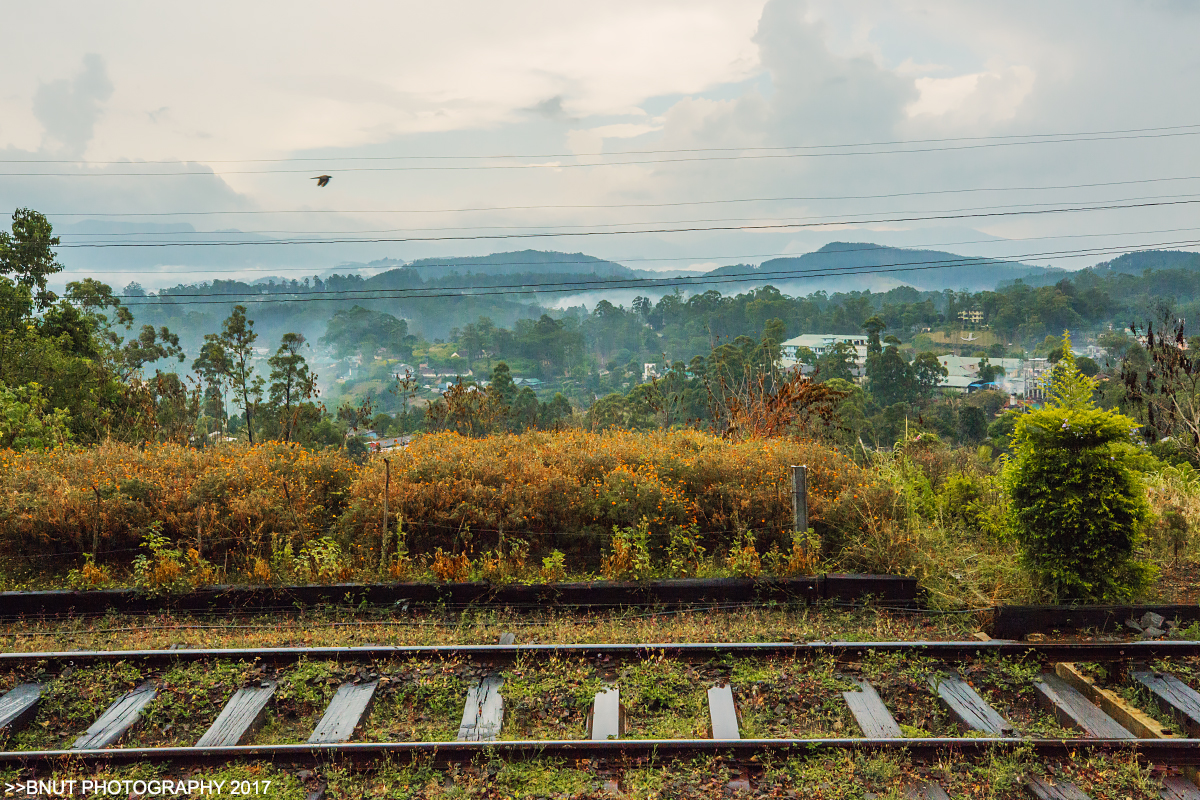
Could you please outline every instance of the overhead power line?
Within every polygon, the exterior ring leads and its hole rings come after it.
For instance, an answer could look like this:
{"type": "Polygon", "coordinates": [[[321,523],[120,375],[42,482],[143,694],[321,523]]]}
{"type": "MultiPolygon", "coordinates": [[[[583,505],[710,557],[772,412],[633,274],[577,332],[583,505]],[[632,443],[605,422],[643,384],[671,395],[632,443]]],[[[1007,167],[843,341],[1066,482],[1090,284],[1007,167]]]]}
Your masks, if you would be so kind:
{"type": "MultiPolygon", "coordinates": [[[[501,266],[592,265],[601,262],[622,265],[629,263],[694,262],[734,261],[740,259],[769,259],[802,256],[806,253],[784,252],[767,253],[706,255],[659,257],[631,257],[591,258],[583,260],[527,261],[486,261],[487,257],[463,257],[458,260],[441,261],[429,259],[392,266],[387,269],[421,269],[446,267],[481,268],[501,266]]],[[[895,246],[874,244],[868,247],[839,249],[839,253],[873,251],[881,248],[914,250],[975,244],[996,244],[1052,240],[1150,235],[1196,231],[1200,226],[1136,231],[1111,231],[1103,233],[1054,235],[1003,239],[997,238],[969,240],[953,242],[929,242],[895,246]]],[[[312,275],[312,267],[250,267],[227,269],[210,269],[188,266],[188,271],[193,274],[274,273],[305,271],[305,276],[312,275]]],[[[100,269],[103,274],[130,274],[167,275],[163,268],[153,269],[100,269]]],[[[1008,260],[1007,256],[987,256],[999,260],[1008,260]]],[[[71,274],[76,271],[67,268],[62,274],[71,274]]]]}
{"type": "Polygon", "coordinates": [[[462,236],[434,236],[326,238],[322,239],[148,242],[101,242],[62,244],[60,248],[139,248],[267,246],[308,244],[397,243],[410,242],[536,239],[587,236],[609,236],[638,234],[801,229],[850,224],[856,225],[962,219],[996,218],[1018,216],[1029,216],[1200,204],[1200,199],[1177,200],[1074,206],[1021,210],[861,218],[844,217],[822,221],[710,226],[662,227],[658,228],[564,232],[538,232],[503,234],[481,234],[462,236]]]}
{"type": "Polygon", "coordinates": [[[1156,138],[1163,136],[1193,135],[1200,132],[1199,124],[1126,129],[935,138],[799,145],[652,149],[581,153],[553,153],[470,155],[421,155],[298,157],[243,159],[194,159],[87,161],[64,159],[0,159],[0,163],[28,163],[110,165],[205,163],[222,164],[312,162],[319,163],[354,161],[437,160],[471,160],[561,158],[720,152],[775,152],[802,151],[960,142],[991,143],[995,145],[1041,143],[1045,140],[1058,141],[1087,141],[1099,139],[1156,138]]]}
{"type": "Polygon", "coordinates": [[[126,306],[221,304],[248,302],[287,303],[338,300],[343,301],[398,300],[521,294],[564,293],[602,290],[685,287],[698,285],[755,283],[771,279],[807,279],[862,274],[881,274],[990,264],[1001,260],[1014,261],[1031,258],[1082,258],[1142,251],[1148,248],[1200,246],[1200,240],[1184,240],[1132,246],[1092,248],[1019,254],[1003,259],[984,257],[964,257],[858,266],[794,269],[726,275],[705,275],[692,278],[625,278],[510,284],[483,286],[415,287],[411,289],[371,289],[289,292],[283,295],[210,293],[170,295],[127,301],[126,306]]]}
{"type": "MultiPolygon", "coordinates": [[[[1157,139],[1200,135],[1200,130],[1167,133],[1108,136],[1089,136],[1066,138],[992,142],[972,144],[884,149],[847,149],[839,151],[807,152],[790,152],[701,156],[574,163],[549,162],[545,163],[457,165],[359,166],[337,168],[338,173],[357,172],[487,171],[493,170],[568,169],[634,165],[786,159],[802,159],[961,151],[1018,146],[1140,139],[1157,139]]],[[[2,172],[0,177],[116,178],[121,177],[220,177],[226,175],[309,174],[311,168],[291,169],[199,171],[194,170],[133,172],[2,172]]],[[[146,162],[127,162],[133,165],[146,162]]]]}
{"type": "MultiPolygon", "coordinates": [[[[797,222],[824,219],[825,215],[794,216],[782,218],[772,218],[759,215],[754,217],[714,218],[650,221],[628,221],[609,223],[583,223],[560,225],[465,225],[440,227],[365,229],[348,231],[260,230],[213,232],[191,231],[138,231],[83,233],[62,233],[60,237],[107,238],[138,236],[190,236],[221,233],[238,233],[248,235],[275,234],[294,234],[308,237],[347,236],[364,234],[429,232],[467,230],[562,230],[584,228],[606,228],[635,225],[696,224],[742,222],[797,222]]],[[[983,211],[1014,209],[1031,209],[1055,206],[1061,203],[1020,203],[988,206],[955,208],[954,212],[983,211]]],[[[1163,195],[1090,201],[1094,203],[1126,203],[1153,200],[1174,200],[1200,197],[1196,194],[1181,195],[1163,195]]],[[[853,221],[855,217],[883,213],[905,213],[897,210],[842,214],[842,221],[853,221]]],[[[924,211],[919,213],[951,213],[950,209],[924,211]]]]}
{"type": "Polygon", "coordinates": [[[953,194],[1024,191],[1051,191],[1096,188],[1180,181],[1200,180],[1200,176],[1178,176],[1129,180],[1043,186],[984,187],[857,195],[828,195],[740,198],[649,203],[523,205],[505,206],[483,206],[435,209],[309,209],[145,212],[47,212],[47,217],[82,217],[105,218],[143,217],[267,215],[288,214],[421,214],[527,210],[581,210],[671,207],[767,202],[806,202],[885,199],[953,194]]]}

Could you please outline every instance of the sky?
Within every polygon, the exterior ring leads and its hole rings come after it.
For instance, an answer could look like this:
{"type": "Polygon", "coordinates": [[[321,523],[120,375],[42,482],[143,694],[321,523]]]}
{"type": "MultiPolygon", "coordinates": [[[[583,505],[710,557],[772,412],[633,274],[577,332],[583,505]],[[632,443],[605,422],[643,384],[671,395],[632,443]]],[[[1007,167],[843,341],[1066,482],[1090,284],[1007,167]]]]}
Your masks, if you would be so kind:
{"type": "Polygon", "coordinates": [[[62,236],[68,278],[93,273],[118,286],[135,280],[149,287],[216,278],[323,273],[345,262],[468,255],[529,248],[588,253],[645,269],[698,268],[810,251],[830,241],[869,241],[1011,257],[1073,269],[1105,260],[1123,249],[1159,246],[1195,250],[1200,239],[1200,49],[1200,5],[1184,0],[971,3],[925,0],[737,0],[566,2],[293,2],[288,4],[111,2],[83,4],[45,0],[5,8],[8,36],[0,57],[0,210],[28,206],[48,214],[62,236]],[[335,239],[331,243],[122,248],[97,244],[335,239]],[[1096,204],[1122,207],[1096,211],[1063,211],[1096,204]],[[321,189],[312,176],[333,176],[321,189]]]}

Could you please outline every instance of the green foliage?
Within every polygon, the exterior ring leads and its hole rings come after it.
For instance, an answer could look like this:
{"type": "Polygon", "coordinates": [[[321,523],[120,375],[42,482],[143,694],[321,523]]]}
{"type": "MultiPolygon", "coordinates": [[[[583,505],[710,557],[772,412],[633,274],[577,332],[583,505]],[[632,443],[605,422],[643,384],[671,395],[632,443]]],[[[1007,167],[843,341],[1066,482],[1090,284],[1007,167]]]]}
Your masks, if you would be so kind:
{"type": "Polygon", "coordinates": [[[228,367],[227,379],[234,392],[234,401],[242,410],[247,421],[246,430],[249,443],[254,444],[254,413],[261,400],[264,381],[257,373],[253,365],[254,345],[258,335],[253,331],[254,321],[247,316],[247,308],[237,304],[230,315],[223,323],[222,333],[213,341],[218,342],[227,355],[228,367]]]}
{"type": "Polygon", "coordinates": [[[360,437],[350,437],[346,443],[346,453],[348,458],[356,464],[361,465],[365,464],[369,454],[367,446],[360,437]]]}
{"type": "Polygon", "coordinates": [[[1056,598],[1086,600],[1127,600],[1145,589],[1152,577],[1150,567],[1134,559],[1135,548],[1142,539],[1150,512],[1140,480],[1132,465],[1128,444],[1137,423],[1120,413],[1096,409],[1092,401],[1093,381],[1078,370],[1070,353],[1069,337],[1064,336],[1062,355],[1053,372],[1045,407],[1017,418],[1013,436],[1014,457],[1007,476],[1014,526],[1026,565],[1056,598]]]}
{"type": "Polygon", "coordinates": [[[41,393],[41,387],[36,383],[32,383],[11,389],[0,384],[0,447],[10,448],[19,451],[31,449],[44,450],[67,444],[72,437],[68,427],[69,412],[60,408],[48,412],[46,408],[47,402],[41,393]]]}
{"type": "MultiPolygon", "coordinates": [[[[200,558],[196,550],[192,550],[185,556],[180,547],[173,544],[169,536],[162,532],[162,523],[156,520],[150,524],[144,536],[143,544],[149,552],[140,554],[133,560],[132,567],[135,587],[153,594],[187,591],[202,583],[210,583],[215,573],[212,565],[200,558]]],[[[143,490],[150,488],[148,483],[143,490]]]]}
{"type": "Polygon", "coordinates": [[[542,559],[542,566],[541,577],[544,582],[548,583],[560,581],[564,579],[566,575],[566,556],[561,550],[553,549],[551,553],[542,559]]]}
{"type": "Polygon", "coordinates": [[[668,532],[669,540],[667,555],[667,576],[672,577],[695,577],[704,564],[705,549],[700,543],[700,531],[695,524],[688,526],[672,526],[668,532]]]}
{"type": "Polygon", "coordinates": [[[611,545],[612,551],[603,561],[601,570],[608,579],[643,581],[648,580],[653,576],[650,549],[650,533],[649,520],[643,517],[636,526],[622,528],[614,525],[611,545]]]}
{"type": "Polygon", "coordinates": [[[0,274],[15,274],[17,284],[30,290],[36,289],[33,299],[39,311],[45,310],[58,298],[48,289],[47,282],[49,276],[61,271],[63,267],[57,261],[53,248],[60,244],[59,238],[53,236],[51,224],[44,215],[27,208],[15,210],[12,217],[11,233],[0,231],[0,274]]]}
{"type": "Polygon", "coordinates": [[[349,309],[337,310],[330,320],[321,342],[330,346],[341,357],[357,353],[363,356],[364,362],[372,359],[379,349],[389,355],[407,358],[411,357],[413,349],[409,339],[407,322],[385,312],[377,312],[355,305],[349,309]]]}
{"type": "Polygon", "coordinates": [[[951,523],[960,525],[970,530],[978,530],[1001,538],[1005,533],[997,491],[994,485],[994,479],[983,477],[967,472],[961,472],[950,476],[944,483],[938,496],[939,507],[944,519],[951,523]]]}

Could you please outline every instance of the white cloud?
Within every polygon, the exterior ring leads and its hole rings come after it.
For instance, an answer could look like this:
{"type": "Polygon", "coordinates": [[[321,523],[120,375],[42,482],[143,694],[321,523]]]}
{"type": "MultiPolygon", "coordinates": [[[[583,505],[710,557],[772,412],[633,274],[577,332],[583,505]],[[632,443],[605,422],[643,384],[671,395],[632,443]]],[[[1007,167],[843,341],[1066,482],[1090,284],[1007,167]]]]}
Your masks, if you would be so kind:
{"type": "Polygon", "coordinates": [[[1016,115],[1020,104],[1033,91],[1036,75],[1033,69],[1019,65],[999,71],[980,72],[948,78],[918,77],[914,83],[921,96],[905,109],[909,117],[924,115],[941,116],[950,114],[962,117],[970,117],[972,122],[982,117],[998,120],[1010,119],[1016,115]]]}
{"type": "MultiPolygon", "coordinates": [[[[97,52],[106,60],[115,89],[107,118],[98,126],[87,155],[93,158],[227,158],[278,155],[305,148],[354,146],[384,141],[399,134],[502,124],[517,110],[558,95],[571,114],[595,115],[633,108],[652,95],[694,91],[750,75],[756,67],[755,49],[749,38],[760,14],[760,3],[729,0],[649,3],[621,0],[593,6],[528,0],[504,3],[323,3],[303,0],[281,7],[218,0],[201,6],[123,2],[83,5],[49,1],[8,12],[9,30],[54,31],[54,35],[10,37],[0,55],[0,68],[29,104],[41,81],[59,77],[61,63],[78,63],[80,50],[97,52]],[[175,124],[164,129],[149,122],[148,112],[170,106],[175,124]],[[211,137],[201,145],[195,139],[201,131],[211,137]]],[[[0,128],[0,147],[18,143],[13,133],[0,128]]]]}
{"type": "Polygon", "coordinates": [[[624,139],[633,138],[662,130],[662,124],[644,123],[616,123],[587,129],[575,129],[568,131],[567,136],[568,146],[572,152],[580,154],[600,152],[603,148],[606,139],[624,139]]]}
{"type": "MultiPolygon", "coordinates": [[[[10,37],[0,55],[0,153],[11,159],[56,149],[98,160],[175,158],[230,159],[331,156],[593,152],[598,149],[773,146],[1136,127],[1194,122],[1187,100],[1200,92],[1192,45],[1196,16],[1177,4],[1129,4],[1115,0],[977,4],[935,0],[752,0],[615,0],[602,4],[545,0],[321,3],[303,0],[281,7],[216,0],[199,6],[118,0],[93,5],[46,0],[8,10],[8,27],[29,34],[10,37]],[[78,83],[84,56],[97,53],[108,82],[78,83]]],[[[918,211],[975,203],[1044,200],[1046,195],[937,196],[869,201],[810,201],[632,210],[568,209],[572,205],[672,202],[735,197],[831,196],[1200,174],[1200,152],[1188,138],[1152,141],[878,156],[643,164],[616,168],[535,170],[341,173],[318,193],[306,174],[234,175],[255,165],[212,165],[225,179],[0,179],[0,207],[111,211],[255,208],[446,208],[541,205],[545,210],[435,214],[213,219],[212,227],[342,229],[594,224],[663,219],[756,218],[918,211]]],[[[608,255],[687,256],[696,260],[819,246],[830,232],[729,233],[539,241],[539,245],[608,255]]],[[[1015,218],[988,225],[998,235],[1170,226],[1187,211],[1158,208],[1154,226],[1135,215],[1015,218]]],[[[406,256],[488,252],[506,244],[481,242],[380,245],[380,254],[406,256]]]]}

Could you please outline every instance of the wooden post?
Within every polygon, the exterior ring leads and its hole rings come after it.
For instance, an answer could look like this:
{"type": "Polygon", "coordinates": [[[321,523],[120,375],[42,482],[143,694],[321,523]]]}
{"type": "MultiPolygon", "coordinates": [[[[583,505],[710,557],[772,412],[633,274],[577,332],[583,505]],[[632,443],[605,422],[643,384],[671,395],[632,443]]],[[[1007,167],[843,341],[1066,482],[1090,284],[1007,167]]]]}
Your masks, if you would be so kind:
{"type": "Polygon", "coordinates": [[[99,553],[100,519],[101,498],[97,486],[93,482],[92,487],[96,497],[96,509],[93,533],[93,541],[92,552],[93,558],[97,558],[99,553]]]}
{"type": "Polygon", "coordinates": [[[383,510],[381,544],[381,559],[380,564],[381,568],[386,567],[388,555],[388,527],[389,523],[388,510],[388,504],[390,488],[390,461],[384,457],[383,461],[385,465],[385,487],[383,495],[383,510]]]}
{"type": "Polygon", "coordinates": [[[793,523],[794,534],[804,535],[808,528],[807,485],[807,465],[792,465],[791,470],[793,517],[793,523]]]}

